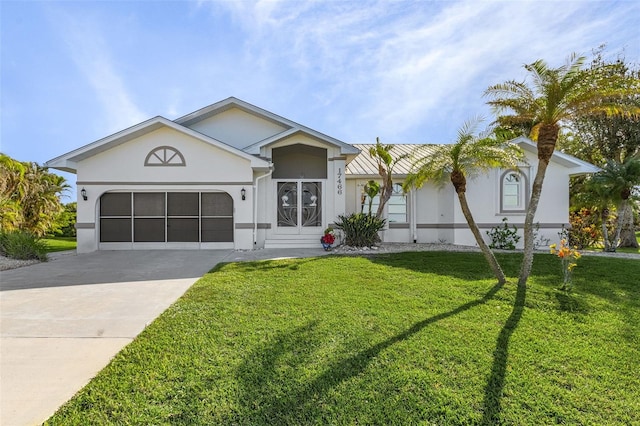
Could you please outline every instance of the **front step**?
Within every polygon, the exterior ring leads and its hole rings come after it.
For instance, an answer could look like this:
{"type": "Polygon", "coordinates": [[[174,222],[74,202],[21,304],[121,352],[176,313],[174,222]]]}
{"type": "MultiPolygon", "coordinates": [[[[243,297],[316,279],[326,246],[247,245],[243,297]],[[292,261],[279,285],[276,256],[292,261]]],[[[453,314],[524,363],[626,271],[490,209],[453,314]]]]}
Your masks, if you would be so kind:
{"type": "Polygon", "coordinates": [[[265,240],[265,249],[272,248],[315,248],[322,249],[322,246],[320,242],[320,237],[305,237],[304,239],[298,238],[285,238],[269,239],[265,240]]]}

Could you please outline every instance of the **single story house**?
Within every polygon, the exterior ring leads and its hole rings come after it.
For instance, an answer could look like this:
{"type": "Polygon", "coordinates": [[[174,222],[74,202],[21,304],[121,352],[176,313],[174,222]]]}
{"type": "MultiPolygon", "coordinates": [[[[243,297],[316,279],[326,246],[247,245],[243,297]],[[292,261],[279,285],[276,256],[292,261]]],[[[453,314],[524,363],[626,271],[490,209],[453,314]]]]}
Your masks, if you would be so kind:
{"type": "MultiPolygon", "coordinates": [[[[238,99],[231,97],[174,120],[157,116],[48,161],[47,167],[77,174],[78,201],[77,216],[78,252],[115,249],[211,248],[246,249],[277,247],[319,247],[320,236],[339,216],[368,209],[363,190],[367,180],[378,179],[377,166],[368,153],[369,145],[348,144],[238,99]]],[[[430,185],[403,195],[399,185],[387,207],[388,229],[382,231],[383,242],[442,242],[467,245],[475,244],[458,204],[457,197],[451,185],[440,188],[430,185]]],[[[534,173],[536,146],[525,137],[512,141],[522,146],[531,165],[523,165],[518,171],[497,169],[468,183],[468,200],[479,226],[485,230],[498,225],[505,216],[511,224],[521,227],[534,173]]],[[[556,240],[558,231],[568,222],[570,176],[598,171],[594,166],[556,151],[549,166],[537,217],[541,234],[556,240]]],[[[409,171],[410,162],[405,160],[396,167],[394,182],[400,185],[409,171]]],[[[412,151],[417,145],[395,145],[393,152],[400,154],[412,151]]]]}

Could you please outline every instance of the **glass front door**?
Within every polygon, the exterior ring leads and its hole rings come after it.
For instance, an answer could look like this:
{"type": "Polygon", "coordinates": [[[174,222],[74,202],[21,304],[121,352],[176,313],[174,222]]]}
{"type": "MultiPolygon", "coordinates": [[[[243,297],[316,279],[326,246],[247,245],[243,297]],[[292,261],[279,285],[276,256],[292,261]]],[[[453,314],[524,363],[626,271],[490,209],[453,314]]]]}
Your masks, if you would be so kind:
{"type": "Polygon", "coordinates": [[[277,228],[281,231],[288,233],[301,233],[307,230],[317,231],[317,228],[322,226],[322,201],[321,182],[307,181],[287,181],[285,182],[277,182],[277,228]]]}

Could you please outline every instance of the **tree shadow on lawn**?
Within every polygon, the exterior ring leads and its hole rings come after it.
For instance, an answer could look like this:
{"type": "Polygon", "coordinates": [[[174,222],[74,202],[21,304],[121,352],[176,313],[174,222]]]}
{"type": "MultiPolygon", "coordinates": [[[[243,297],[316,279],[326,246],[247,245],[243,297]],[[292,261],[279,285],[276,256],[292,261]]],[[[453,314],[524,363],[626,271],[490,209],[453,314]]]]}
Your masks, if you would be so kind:
{"type": "Polygon", "coordinates": [[[259,260],[241,261],[221,262],[212,268],[208,273],[214,273],[222,270],[229,265],[233,265],[235,269],[241,272],[253,272],[262,270],[267,271],[275,269],[288,270],[296,270],[300,269],[300,266],[306,263],[311,263],[320,260],[326,257],[315,257],[310,258],[285,258],[273,259],[259,260]]]}
{"type": "MultiPolygon", "coordinates": [[[[573,290],[574,294],[586,293],[616,304],[631,302],[635,308],[640,307],[640,288],[637,284],[640,273],[640,263],[634,259],[621,259],[605,257],[585,256],[578,260],[578,265],[573,274],[573,290]]],[[[561,264],[554,256],[546,254],[536,255],[532,273],[538,283],[550,288],[559,288],[562,282],[561,264]]]]}
{"type": "Polygon", "coordinates": [[[481,424],[486,425],[493,425],[501,423],[500,415],[502,410],[501,401],[502,401],[508,356],[509,340],[516,329],[522,317],[526,300],[526,287],[518,285],[513,310],[505,323],[498,336],[493,356],[493,362],[491,372],[485,390],[483,405],[483,416],[481,424]]]}
{"type": "MultiPolygon", "coordinates": [[[[431,317],[416,323],[406,330],[375,345],[368,349],[343,359],[336,360],[327,367],[324,373],[309,382],[301,382],[299,369],[303,369],[309,359],[313,354],[313,346],[318,338],[314,333],[317,323],[311,322],[288,333],[282,334],[248,356],[238,370],[238,375],[244,392],[240,400],[244,407],[235,415],[228,419],[228,423],[253,424],[295,424],[324,422],[327,409],[322,403],[322,398],[342,383],[363,373],[369,365],[381,352],[397,343],[406,340],[430,325],[483,304],[493,298],[504,285],[496,284],[482,297],[462,305],[455,309],[431,317]]],[[[502,358],[496,358],[489,391],[493,394],[494,387],[498,387],[500,395],[504,380],[504,368],[502,358]]],[[[517,324],[521,315],[521,306],[519,314],[510,316],[508,334],[498,339],[497,354],[503,355],[506,364],[506,349],[501,346],[508,344],[508,338],[517,324]]],[[[491,399],[485,401],[492,415],[499,411],[499,401],[491,399]]]]}
{"type": "MultiPolygon", "coordinates": [[[[469,281],[475,281],[495,278],[482,253],[478,252],[450,252],[425,251],[419,252],[385,253],[366,256],[372,263],[379,264],[394,268],[400,268],[420,273],[429,273],[446,276],[469,281]]],[[[506,276],[517,276],[522,255],[521,253],[501,253],[496,256],[506,276]]]]}

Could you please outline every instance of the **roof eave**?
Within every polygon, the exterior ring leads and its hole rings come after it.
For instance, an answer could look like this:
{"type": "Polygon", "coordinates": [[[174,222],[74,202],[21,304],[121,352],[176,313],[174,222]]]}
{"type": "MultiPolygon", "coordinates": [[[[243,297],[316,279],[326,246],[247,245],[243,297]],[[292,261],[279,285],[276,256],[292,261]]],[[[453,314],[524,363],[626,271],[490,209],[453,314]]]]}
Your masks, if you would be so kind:
{"type": "Polygon", "coordinates": [[[77,165],[75,162],[63,159],[62,159],[58,158],[50,160],[44,163],[45,167],[54,169],[74,174],[78,173],[77,172],[77,165]]]}
{"type": "Polygon", "coordinates": [[[285,127],[285,131],[256,143],[248,147],[244,148],[244,152],[251,154],[259,154],[261,148],[266,145],[276,142],[299,131],[323,141],[330,143],[341,148],[341,155],[358,154],[359,150],[351,145],[273,113],[242,100],[234,97],[229,98],[200,109],[191,113],[174,120],[175,123],[185,126],[189,126],[193,124],[234,107],[267,120],[285,127]]]}
{"type": "MultiPolygon", "coordinates": [[[[575,170],[570,170],[570,175],[573,176],[595,173],[601,170],[599,167],[568,154],[555,150],[552,156],[551,160],[568,168],[569,169],[577,169],[575,170]]],[[[537,145],[531,140],[523,136],[518,137],[510,141],[519,145],[530,152],[537,154],[537,145]]]]}
{"type": "Polygon", "coordinates": [[[251,162],[251,167],[268,167],[268,162],[260,158],[233,147],[215,139],[193,130],[160,116],[153,118],[84,146],[68,153],[50,160],[45,164],[50,167],[66,171],[72,170],[75,174],[77,162],[85,159],[122,144],[163,127],[167,127],[179,132],[213,145],[246,159],[251,162]]]}
{"type": "Polygon", "coordinates": [[[289,129],[258,142],[244,149],[244,152],[255,155],[259,155],[261,148],[295,135],[299,133],[320,141],[326,143],[339,147],[341,155],[354,156],[360,153],[360,150],[351,145],[307,128],[289,128],[289,129]]]}

